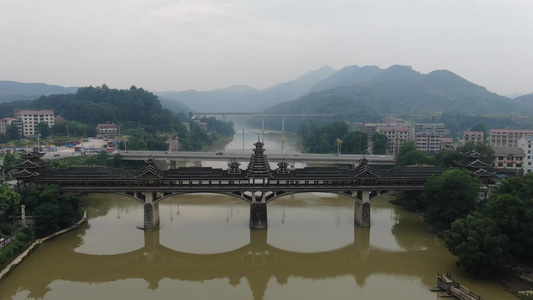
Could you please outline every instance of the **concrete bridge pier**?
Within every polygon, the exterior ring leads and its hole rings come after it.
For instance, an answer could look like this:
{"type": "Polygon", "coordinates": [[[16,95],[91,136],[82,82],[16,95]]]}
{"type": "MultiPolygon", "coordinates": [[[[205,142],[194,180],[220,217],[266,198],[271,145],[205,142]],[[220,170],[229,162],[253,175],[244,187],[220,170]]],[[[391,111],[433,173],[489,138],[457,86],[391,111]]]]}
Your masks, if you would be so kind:
{"type": "Polygon", "coordinates": [[[363,191],[359,192],[360,196],[360,198],[359,196],[360,202],[355,200],[355,207],[354,218],[355,224],[360,226],[363,227],[370,227],[370,191],[363,191]]]}
{"type": "Polygon", "coordinates": [[[250,229],[257,230],[261,230],[266,229],[268,228],[267,213],[267,204],[263,202],[252,202],[250,206],[250,226],[249,224],[250,229]]]}
{"type": "Polygon", "coordinates": [[[176,169],[177,167],[177,161],[175,160],[166,160],[165,162],[169,169],[176,169]]]}
{"type": "Polygon", "coordinates": [[[159,203],[154,203],[153,201],[156,197],[156,192],[148,192],[145,193],[144,216],[144,228],[142,229],[149,231],[157,229],[159,226],[160,221],[159,214],[159,203]]]}

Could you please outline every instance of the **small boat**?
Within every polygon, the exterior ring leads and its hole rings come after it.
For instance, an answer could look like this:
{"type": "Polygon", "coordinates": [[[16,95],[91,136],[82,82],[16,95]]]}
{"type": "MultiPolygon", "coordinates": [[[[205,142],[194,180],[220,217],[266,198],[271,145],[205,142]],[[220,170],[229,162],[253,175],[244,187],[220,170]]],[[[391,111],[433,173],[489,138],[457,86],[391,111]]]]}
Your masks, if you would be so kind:
{"type": "Polygon", "coordinates": [[[437,274],[437,286],[429,288],[432,291],[436,291],[443,292],[438,294],[439,297],[455,297],[462,300],[484,300],[483,298],[457,282],[452,276],[451,274],[447,273],[446,275],[442,274],[437,274]]]}

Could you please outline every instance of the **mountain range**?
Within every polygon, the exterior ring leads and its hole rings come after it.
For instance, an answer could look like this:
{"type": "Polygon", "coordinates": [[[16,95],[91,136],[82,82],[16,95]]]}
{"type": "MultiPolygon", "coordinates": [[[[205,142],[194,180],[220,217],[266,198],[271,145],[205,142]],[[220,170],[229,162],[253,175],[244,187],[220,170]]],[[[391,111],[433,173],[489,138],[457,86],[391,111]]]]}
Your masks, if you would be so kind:
{"type": "Polygon", "coordinates": [[[0,102],[6,102],[18,100],[32,100],[37,98],[43,95],[46,96],[54,94],[64,94],[75,93],[78,88],[76,87],[64,87],[56,85],[52,85],[41,83],[23,83],[12,81],[0,81],[0,102]]]}
{"type": "MultiPolygon", "coordinates": [[[[174,111],[189,112],[249,112],[306,113],[359,114],[363,112],[371,114],[422,114],[446,112],[479,115],[533,115],[533,93],[512,99],[491,92],[447,70],[436,70],[424,75],[408,66],[395,65],[383,70],[375,66],[349,66],[336,70],[328,66],[309,72],[293,80],[265,89],[256,89],[243,85],[208,91],[197,91],[193,90],[179,91],[153,92],[160,97],[162,105],[174,111]]],[[[8,81],[0,81],[0,101],[22,100],[36,98],[41,95],[68,93],[74,93],[77,89],[43,84],[27,84],[8,81]]]]}
{"type": "Polygon", "coordinates": [[[156,94],[169,100],[178,100],[197,112],[229,112],[228,107],[235,112],[305,113],[326,113],[352,115],[371,114],[405,114],[454,113],[480,115],[516,115],[533,114],[533,94],[519,97],[514,99],[493,93],[447,70],[436,70],[424,75],[408,66],[395,65],[384,70],[376,66],[347,66],[338,71],[328,66],[307,73],[291,81],[279,84],[267,89],[257,90],[247,86],[233,86],[225,89],[203,92],[193,90],[178,92],[161,92],[156,94]]]}

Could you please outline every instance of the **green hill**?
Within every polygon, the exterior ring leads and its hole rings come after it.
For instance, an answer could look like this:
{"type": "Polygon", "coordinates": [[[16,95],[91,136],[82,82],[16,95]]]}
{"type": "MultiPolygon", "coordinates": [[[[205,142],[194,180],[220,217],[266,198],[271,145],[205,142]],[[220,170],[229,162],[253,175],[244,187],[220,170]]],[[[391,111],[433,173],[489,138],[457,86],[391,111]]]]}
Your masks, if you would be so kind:
{"type": "Polygon", "coordinates": [[[55,85],[50,85],[42,83],[23,83],[12,81],[0,81],[0,102],[12,101],[17,100],[30,100],[35,99],[43,95],[46,96],[54,94],[71,94],[76,92],[78,88],[70,87],[63,87],[55,85]]]}
{"type": "Polygon", "coordinates": [[[314,92],[299,99],[279,104],[267,109],[267,112],[308,113],[327,113],[360,114],[364,111],[371,114],[406,114],[455,113],[481,115],[486,114],[518,114],[531,113],[533,110],[518,101],[489,92],[485,88],[472,83],[449,71],[442,70],[434,71],[428,74],[422,74],[407,66],[396,66],[374,73],[369,78],[348,86],[340,86],[326,90],[314,92]]]}

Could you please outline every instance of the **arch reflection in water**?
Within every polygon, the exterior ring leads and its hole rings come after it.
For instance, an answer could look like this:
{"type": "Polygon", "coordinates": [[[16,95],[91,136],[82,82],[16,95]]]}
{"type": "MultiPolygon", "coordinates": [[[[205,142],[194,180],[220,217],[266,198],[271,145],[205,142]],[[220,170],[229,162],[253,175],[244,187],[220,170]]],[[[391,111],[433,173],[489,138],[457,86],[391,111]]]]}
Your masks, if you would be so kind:
{"type": "MultiPolygon", "coordinates": [[[[51,299],[66,298],[89,299],[100,298],[129,299],[168,299],[172,297],[188,299],[283,299],[291,295],[296,298],[317,299],[331,298],[344,299],[362,298],[389,299],[392,291],[384,286],[397,287],[396,299],[422,299],[435,298],[426,288],[435,284],[435,273],[443,269],[454,271],[453,259],[440,244],[420,230],[416,234],[421,236],[419,245],[410,249],[391,250],[381,246],[376,247],[372,242],[373,230],[379,227],[365,228],[349,226],[352,240],[339,247],[320,252],[306,253],[288,250],[281,241],[274,246],[270,241],[277,229],[257,231],[247,229],[245,219],[243,226],[246,230],[244,243],[235,243],[233,250],[217,253],[188,253],[161,243],[164,235],[173,236],[176,245],[189,240],[183,236],[186,232],[166,232],[170,227],[163,227],[160,231],[146,232],[136,230],[127,234],[142,238],[141,245],[124,253],[109,255],[98,255],[79,252],[89,232],[103,219],[97,216],[78,230],[56,239],[44,245],[0,284],[0,299],[36,298],[51,299]]],[[[372,209],[374,223],[391,219],[399,221],[392,226],[400,229],[406,217],[398,218],[404,213],[387,205],[383,208],[378,205],[372,209]]],[[[122,207],[120,220],[116,218],[116,206],[112,205],[107,209],[103,208],[96,210],[118,222],[125,222],[135,209],[122,207]]],[[[226,211],[221,210],[221,220],[214,221],[213,226],[221,226],[226,223],[226,211]]],[[[334,208],[328,216],[336,224],[337,213],[334,208]]],[[[189,206],[181,204],[179,217],[187,212],[189,206]]],[[[289,203],[278,210],[295,208],[296,203],[289,203]]],[[[290,212],[287,217],[291,226],[296,224],[290,212]]],[[[175,223],[177,216],[177,206],[172,209],[175,223]]],[[[469,283],[472,288],[484,295],[482,290],[469,283]]],[[[330,228],[332,235],[337,229],[336,225],[330,228]]],[[[302,208],[303,213],[310,213],[306,208],[302,208]]],[[[133,228],[128,222],[124,227],[133,228]]],[[[340,207],[341,219],[344,208],[340,207]]],[[[301,224],[302,229],[310,224],[301,224]]],[[[241,234],[232,231],[226,234],[241,234]]],[[[291,234],[293,239],[300,238],[291,234]]]]}

